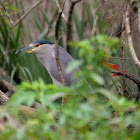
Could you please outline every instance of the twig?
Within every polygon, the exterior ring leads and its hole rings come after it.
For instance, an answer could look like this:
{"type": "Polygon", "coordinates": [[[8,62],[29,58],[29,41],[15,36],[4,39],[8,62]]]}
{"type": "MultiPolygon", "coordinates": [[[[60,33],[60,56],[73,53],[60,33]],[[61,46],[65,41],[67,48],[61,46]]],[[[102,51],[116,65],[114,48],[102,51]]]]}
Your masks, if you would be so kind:
{"type": "Polygon", "coordinates": [[[127,78],[131,80],[138,86],[139,92],[137,95],[136,100],[137,102],[139,100],[140,96],[140,81],[134,77],[125,73],[112,71],[112,73],[119,75],[120,75],[127,78]]]}
{"type": "Polygon", "coordinates": [[[114,24],[117,17],[117,16],[116,14],[111,24],[105,29],[104,33],[114,24]]]}
{"type": "Polygon", "coordinates": [[[77,1],[72,1],[69,12],[68,17],[67,25],[67,29],[66,42],[67,46],[66,44],[66,49],[69,54],[70,52],[70,47],[68,43],[70,40],[71,27],[72,23],[72,17],[73,11],[75,4],[81,1],[82,0],[75,0],[77,1]]]}
{"type": "Polygon", "coordinates": [[[113,59],[120,59],[123,60],[121,59],[128,60],[134,60],[131,58],[123,58],[117,57],[105,56],[110,58],[113,59]]]}
{"type": "Polygon", "coordinates": [[[4,10],[11,24],[13,24],[13,23],[12,19],[11,19],[9,14],[4,5],[2,0],[1,1],[1,3],[4,10]]]}
{"type": "Polygon", "coordinates": [[[96,26],[96,19],[97,21],[96,14],[97,10],[105,3],[105,0],[102,0],[102,1],[99,6],[95,9],[94,9],[93,5],[92,1],[93,2],[92,0],[88,1],[90,2],[91,10],[92,10],[93,20],[93,25],[91,33],[91,36],[93,36],[95,32],[96,26]]]}
{"type": "MultiPolygon", "coordinates": [[[[61,10],[59,10],[57,19],[55,27],[55,55],[57,67],[59,76],[60,76],[60,79],[63,86],[66,86],[66,83],[62,72],[59,58],[59,45],[58,47],[59,37],[58,32],[61,18],[62,12],[64,8],[64,5],[66,0],[63,0],[61,7],[61,10]]],[[[62,98],[62,104],[63,106],[65,102],[65,98],[62,98]]]]}
{"type": "MultiPolygon", "coordinates": [[[[134,81],[133,83],[126,86],[126,89],[129,88],[135,84],[134,81]]],[[[116,95],[120,92],[124,90],[124,88],[119,89],[116,94],[116,95]]],[[[129,96],[130,96],[130,95],[129,94],[129,96]]]]}
{"type": "Polygon", "coordinates": [[[93,36],[95,32],[96,27],[96,23],[97,17],[96,19],[96,14],[95,10],[93,6],[93,1],[92,0],[88,1],[90,2],[91,9],[93,17],[93,25],[91,33],[91,36],[93,36]]]}
{"type": "Polygon", "coordinates": [[[17,20],[10,28],[13,28],[15,26],[28,15],[30,12],[31,11],[43,1],[44,0],[40,0],[32,6],[25,14],[20,17],[21,18],[17,20]]]}
{"type": "Polygon", "coordinates": [[[135,63],[138,67],[140,70],[140,62],[137,57],[133,46],[131,33],[130,24],[130,9],[132,5],[133,2],[135,2],[135,0],[131,0],[129,4],[127,5],[126,18],[126,24],[125,22],[126,26],[126,30],[128,42],[130,52],[133,59],[135,63]]]}
{"type": "Polygon", "coordinates": [[[57,15],[58,10],[56,10],[55,13],[52,18],[49,24],[42,34],[39,36],[39,39],[43,38],[41,37],[48,38],[48,36],[50,32],[50,30],[53,25],[52,25],[55,19],[55,18],[57,15]]]}
{"type": "Polygon", "coordinates": [[[4,105],[8,100],[8,98],[0,89],[0,105],[4,105]]]}
{"type": "Polygon", "coordinates": [[[58,0],[55,0],[57,6],[60,12],[61,11],[62,12],[62,16],[65,22],[67,23],[67,21],[66,17],[59,4],[58,0]]]}
{"type": "Polygon", "coordinates": [[[47,38],[50,31],[50,29],[55,18],[57,14],[57,9],[56,11],[50,22],[50,25],[49,23],[48,29],[45,36],[47,37],[45,38],[47,38]]]}
{"type": "MultiPolygon", "coordinates": [[[[122,30],[121,28],[121,31],[118,32],[115,36],[115,37],[119,36],[122,32],[123,31],[127,28],[124,26],[122,30]]],[[[129,23],[131,24],[139,17],[137,16],[129,23]]]]}

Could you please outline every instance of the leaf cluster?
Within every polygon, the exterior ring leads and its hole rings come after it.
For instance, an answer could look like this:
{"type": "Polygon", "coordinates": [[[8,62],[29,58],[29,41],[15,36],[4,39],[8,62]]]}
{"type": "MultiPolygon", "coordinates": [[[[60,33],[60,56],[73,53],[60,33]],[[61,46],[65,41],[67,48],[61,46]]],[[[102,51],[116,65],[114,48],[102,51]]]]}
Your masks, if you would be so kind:
{"type": "MultiPolygon", "coordinates": [[[[54,85],[46,85],[43,80],[35,81],[31,83],[29,82],[24,82],[17,87],[17,93],[13,95],[9,102],[5,106],[1,111],[0,116],[1,118],[11,116],[13,121],[12,122],[10,118],[6,120],[6,124],[1,130],[0,135],[0,139],[16,139],[20,140],[27,139],[57,139],[61,140],[70,139],[79,139],[83,140],[88,139],[88,140],[99,139],[97,140],[120,139],[122,140],[127,139],[133,139],[131,140],[139,139],[140,123],[139,124],[140,114],[140,110],[139,105],[132,100],[128,101],[125,98],[117,96],[110,90],[105,89],[103,86],[105,81],[101,74],[103,72],[104,68],[98,60],[103,58],[106,53],[107,56],[108,52],[107,50],[106,52],[102,46],[108,42],[101,43],[97,42],[99,36],[78,42],[71,42],[70,45],[78,47],[79,51],[78,50],[79,59],[69,65],[68,70],[69,71],[73,70],[72,66],[75,68],[79,67],[80,69],[76,75],[79,79],[78,83],[73,84],[71,87],[58,87],[54,85]],[[25,105],[31,107],[36,100],[40,104],[37,108],[35,112],[31,113],[30,115],[25,113],[24,115],[19,114],[18,110],[21,105],[25,105]],[[61,101],[60,103],[62,97],[69,97],[69,99],[64,106],[61,106],[61,101]],[[86,96],[86,102],[82,100],[86,96]]],[[[109,47],[113,46],[115,41],[117,46],[116,40],[110,40],[113,42],[109,47]]]]}

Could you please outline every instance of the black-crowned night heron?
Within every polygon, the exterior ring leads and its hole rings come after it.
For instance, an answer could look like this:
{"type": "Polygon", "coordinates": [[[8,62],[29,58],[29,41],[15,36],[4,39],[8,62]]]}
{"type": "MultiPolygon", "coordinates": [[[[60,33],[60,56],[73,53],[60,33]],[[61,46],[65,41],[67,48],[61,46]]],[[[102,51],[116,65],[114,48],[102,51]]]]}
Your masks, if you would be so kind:
{"type": "MultiPolygon", "coordinates": [[[[48,41],[42,40],[39,40],[32,42],[29,46],[21,49],[16,52],[16,54],[21,52],[34,53],[35,53],[37,58],[39,61],[47,70],[52,79],[53,83],[58,85],[62,85],[60,79],[57,68],[55,56],[55,44],[48,41]]],[[[69,73],[66,72],[66,68],[69,63],[69,62],[73,61],[73,59],[71,55],[64,49],[60,46],[59,47],[59,55],[60,63],[63,75],[67,86],[70,86],[73,80],[73,76],[76,71],[75,69],[73,72],[69,73]]]]}

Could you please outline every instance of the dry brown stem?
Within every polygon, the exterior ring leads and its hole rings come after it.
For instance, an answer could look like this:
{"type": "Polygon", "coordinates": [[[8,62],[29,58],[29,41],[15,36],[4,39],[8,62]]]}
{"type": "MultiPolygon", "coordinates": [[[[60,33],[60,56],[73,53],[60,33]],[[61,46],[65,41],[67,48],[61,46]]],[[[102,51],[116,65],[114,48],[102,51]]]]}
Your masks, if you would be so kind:
{"type": "MultiPolygon", "coordinates": [[[[59,10],[57,19],[55,27],[55,55],[57,67],[59,76],[60,76],[60,79],[63,86],[66,86],[66,83],[62,72],[60,63],[59,54],[59,48],[58,44],[59,40],[59,35],[58,34],[60,22],[63,9],[64,9],[64,5],[66,0],[63,0],[62,4],[60,8],[62,10],[59,10]]],[[[64,97],[63,99],[62,97],[62,105],[64,105],[65,101],[64,97]]]]}
{"type": "Polygon", "coordinates": [[[134,77],[125,73],[120,72],[116,71],[118,72],[112,71],[112,73],[119,75],[120,75],[131,80],[138,86],[139,92],[137,95],[136,100],[137,102],[139,100],[140,96],[140,81],[134,77]]]}
{"type": "MultiPolygon", "coordinates": [[[[119,31],[115,36],[114,34],[115,37],[119,36],[122,32],[123,31],[127,28],[125,26],[120,30],[122,31],[119,31]]],[[[137,15],[130,23],[130,26],[138,17],[137,15]]]]}
{"type": "Polygon", "coordinates": [[[90,2],[91,9],[93,17],[93,25],[91,33],[91,36],[93,36],[95,32],[96,26],[96,19],[97,21],[96,13],[99,8],[105,3],[105,0],[102,0],[99,6],[95,9],[94,10],[93,4],[93,0],[88,1],[90,2]]]}
{"type": "Polygon", "coordinates": [[[58,0],[55,0],[57,6],[60,12],[61,11],[62,12],[62,16],[65,22],[67,23],[67,20],[65,15],[63,11],[60,10],[62,10],[59,4],[58,0]]]}
{"type": "Polygon", "coordinates": [[[82,0],[75,0],[77,1],[72,1],[69,12],[68,17],[67,25],[67,29],[66,42],[67,46],[66,44],[66,49],[69,54],[70,52],[70,47],[68,43],[70,40],[70,35],[72,23],[72,16],[75,4],[81,1],[82,0]]]}
{"type": "Polygon", "coordinates": [[[25,18],[32,10],[40,4],[43,0],[38,0],[40,1],[36,1],[38,2],[34,4],[25,14],[20,17],[21,18],[17,20],[10,28],[13,28],[15,26],[25,18]]]}

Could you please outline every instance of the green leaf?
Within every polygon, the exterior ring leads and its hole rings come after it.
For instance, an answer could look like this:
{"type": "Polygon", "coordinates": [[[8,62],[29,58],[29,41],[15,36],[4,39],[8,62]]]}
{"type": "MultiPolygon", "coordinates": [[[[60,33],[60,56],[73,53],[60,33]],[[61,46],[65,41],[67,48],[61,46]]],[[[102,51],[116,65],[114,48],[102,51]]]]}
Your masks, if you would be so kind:
{"type": "Polygon", "coordinates": [[[20,23],[18,27],[18,30],[17,31],[15,43],[18,45],[20,34],[22,24],[20,23]]]}
{"type": "Polygon", "coordinates": [[[73,71],[74,70],[78,69],[83,62],[79,60],[75,60],[71,62],[70,62],[66,70],[67,73],[69,73],[73,71]]]}
{"type": "Polygon", "coordinates": [[[110,101],[117,102],[117,97],[113,95],[114,94],[110,91],[106,89],[96,89],[95,92],[96,94],[96,92],[99,93],[100,93],[110,100],[110,101]]]}
{"type": "Polygon", "coordinates": [[[90,78],[93,78],[91,79],[97,83],[97,84],[102,85],[104,84],[104,81],[102,77],[96,73],[91,73],[90,76],[90,78]]]}
{"type": "Polygon", "coordinates": [[[17,67],[14,67],[14,68],[11,73],[11,76],[10,83],[13,83],[13,79],[17,69],[17,67]]]}
{"type": "MultiPolygon", "coordinates": [[[[48,25],[49,23],[50,25],[50,22],[49,17],[48,17],[46,12],[42,6],[40,6],[40,10],[43,16],[43,17],[48,25]]],[[[51,26],[52,28],[52,25],[51,26]]]]}
{"type": "Polygon", "coordinates": [[[44,29],[41,24],[39,20],[38,19],[35,14],[32,13],[33,18],[36,25],[41,33],[45,30],[44,29]]]}

